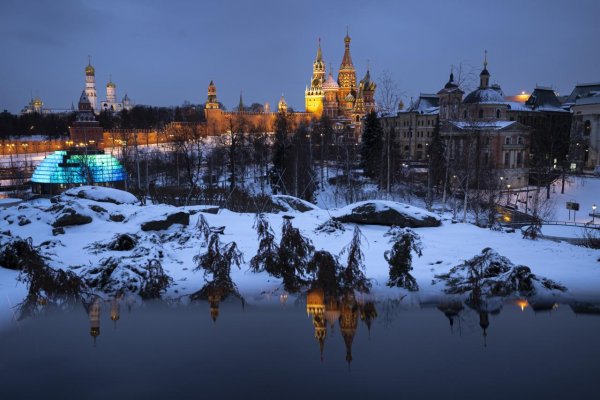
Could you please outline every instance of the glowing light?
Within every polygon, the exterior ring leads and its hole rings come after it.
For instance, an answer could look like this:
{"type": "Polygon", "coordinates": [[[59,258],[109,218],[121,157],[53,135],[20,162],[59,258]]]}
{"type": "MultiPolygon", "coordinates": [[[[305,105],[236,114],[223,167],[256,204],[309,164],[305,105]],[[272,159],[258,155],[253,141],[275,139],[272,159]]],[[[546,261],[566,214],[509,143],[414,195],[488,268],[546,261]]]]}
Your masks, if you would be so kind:
{"type": "Polygon", "coordinates": [[[520,307],[522,312],[523,310],[529,306],[527,299],[520,299],[516,301],[516,305],[520,307]]]}

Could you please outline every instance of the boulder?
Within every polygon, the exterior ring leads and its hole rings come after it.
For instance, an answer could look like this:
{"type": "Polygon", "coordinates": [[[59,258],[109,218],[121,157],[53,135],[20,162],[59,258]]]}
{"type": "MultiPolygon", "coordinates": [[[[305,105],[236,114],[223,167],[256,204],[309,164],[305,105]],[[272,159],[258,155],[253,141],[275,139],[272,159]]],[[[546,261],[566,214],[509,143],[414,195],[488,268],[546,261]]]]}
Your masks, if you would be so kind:
{"type": "Polygon", "coordinates": [[[396,226],[404,228],[437,227],[441,225],[441,222],[437,215],[420,208],[397,202],[372,200],[354,203],[332,213],[333,219],[340,222],[373,225],[396,226]]]}
{"type": "Polygon", "coordinates": [[[67,208],[64,213],[59,216],[52,225],[55,228],[68,226],[81,225],[91,223],[93,219],[89,216],[80,214],[73,209],[67,208]]]}
{"type": "Polygon", "coordinates": [[[163,219],[148,221],[141,224],[141,229],[144,231],[155,231],[164,230],[168,229],[171,225],[176,224],[189,225],[189,213],[183,212],[177,212],[168,215],[163,219]]]}
{"type": "Polygon", "coordinates": [[[296,211],[303,213],[309,211],[317,209],[317,207],[311,203],[307,201],[303,200],[299,198],[287,195],[273,195],[272,200],[274,204],[285,212],[289,212],[296,211]]]}
{"type": "Polygon", "coordinates": [[[124,215],[115,213],[116,214],[111,214],[109,215],[109,219],[114,222],[122,222],[125,220],[125,216],[124,215]]]}

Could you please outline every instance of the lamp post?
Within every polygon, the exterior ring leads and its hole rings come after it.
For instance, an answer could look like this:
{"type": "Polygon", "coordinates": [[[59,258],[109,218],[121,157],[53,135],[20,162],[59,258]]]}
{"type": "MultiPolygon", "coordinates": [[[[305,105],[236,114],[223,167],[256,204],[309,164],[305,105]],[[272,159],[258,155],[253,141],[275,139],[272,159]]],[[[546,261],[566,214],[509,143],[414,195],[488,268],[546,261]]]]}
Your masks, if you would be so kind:
{"type": "Polygon", "coordinates": [[[592,206],[592,224],[596,223],[595,222],[595,213],[597,206],[598,205],[594,204],[592,206]]]}
{"type": "Polygon", "coordinates": [[[510,189],[511,185],[509,184],[507,184],[507,205],[509,205],[510,197],[510,189]]]}

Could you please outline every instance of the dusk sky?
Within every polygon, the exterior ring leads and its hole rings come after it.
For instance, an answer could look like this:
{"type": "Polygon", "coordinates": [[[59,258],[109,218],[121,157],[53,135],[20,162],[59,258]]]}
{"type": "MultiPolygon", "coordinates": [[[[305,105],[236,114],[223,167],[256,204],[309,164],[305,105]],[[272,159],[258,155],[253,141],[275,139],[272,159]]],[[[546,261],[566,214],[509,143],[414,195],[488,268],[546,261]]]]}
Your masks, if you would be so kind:
{"type": "Polygon", "coordinates": [[[90,55],[95,68],[99,101],[105,99],[105,86],[111,73],[119,100],[126,91],[136,104],[165,106],[205,102],[207,84],[212,78],[217,86],[219,99],[230,109],[236,105],[242,89],[245,103],[268,102],[274,107],[282,92],[295,110],[304,110],[304,89],[310,80],[317,42],[321,36],[325,63],[333,66],[335,78],[343,55],[346,25],[352,38],[351,51],[358,79],[362,79],[369,59],[373,78],[377,79],[383,70],[389,70],[405,94],[405,101],[421,92],[437,92],[447,81],[451,65],[463,64],[480,71],[484,49],[488,49],[491,83],[500,83],[506,95],[532,90],[536,85],[551,86],[562,94],[568,94],[577,82],[600,81],[600,54],[598,50],[600,1],[465,1],[209,1],[38,0],[34,1],[2,0],[0,4],[0,109],[16,113],[30,100],[30,94],[41,96],[46,108],[67,108],[76,102],[84,86],[84,68],[90,55]]]}

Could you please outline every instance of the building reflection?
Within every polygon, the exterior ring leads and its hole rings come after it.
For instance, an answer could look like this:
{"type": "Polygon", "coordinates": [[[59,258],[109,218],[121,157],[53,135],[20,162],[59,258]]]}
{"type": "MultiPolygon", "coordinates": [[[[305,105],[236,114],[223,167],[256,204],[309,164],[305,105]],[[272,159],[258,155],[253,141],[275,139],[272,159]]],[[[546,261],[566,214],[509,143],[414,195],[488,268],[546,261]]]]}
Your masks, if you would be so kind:
{"type": "Polygon", "coordinates": [[[90,304],[88,309],[88,313],[90,325],[90,334],[93,338],[93,342],[94,348],[96,345],[96,339],[100,334],[100,320],[101,306],[101,302],[99,297],[95,297],[90,304]]]}
{"type": "Polygon", "coordinates": [[[315,331],[314,336],[319,344],[321,361],[323,358],[324,343],[327,335],[327,327],[325,317],[325,297],[324,290],[320,287],[313,287],[306,293],[306,310],[308,315],[312,317],[312,320],[315,331]]]}
{"type": "Polygon", "coordinates": [[[114,325],[114,329],[116,329],[117,323],[117,322],[120,318],[120,308],[119,299],[115,296],[111,301],[110,315],[110,319],[112,320],[114,325]]]}
{"type": "Polygon", "coordinates": [[[341,306],[341,314],[339,320],[340,328],[346,347],[346,361],[350,364],[352,360],[352,346],[358,323],[358,319],[359,309],[353,292],[348,292],[342,297],[341,306]]]}

